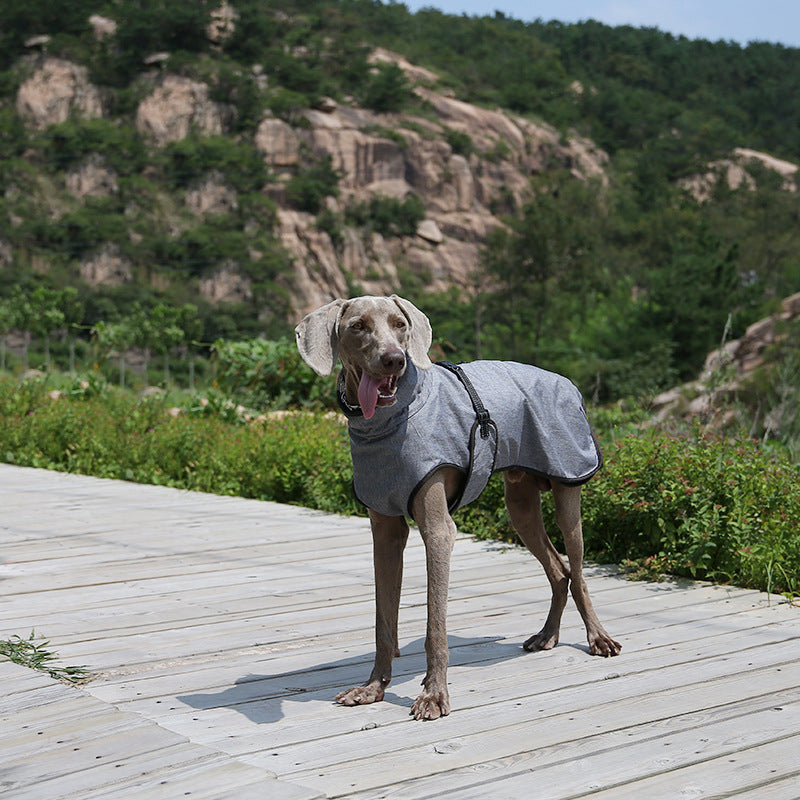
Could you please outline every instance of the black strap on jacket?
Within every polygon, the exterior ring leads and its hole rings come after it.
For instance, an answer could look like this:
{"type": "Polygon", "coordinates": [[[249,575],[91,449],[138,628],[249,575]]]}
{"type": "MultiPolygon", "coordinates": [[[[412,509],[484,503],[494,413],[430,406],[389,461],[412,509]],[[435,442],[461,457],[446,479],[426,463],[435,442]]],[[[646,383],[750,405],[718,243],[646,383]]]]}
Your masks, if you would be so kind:
{"type": "Polygon", "coordinates": [[[466,389],[473,407],[475,411],[480,430],[481,437],[485,439],[489,437],[489,425],[491,421],[490,413],[484,406],[480,398],[471,381],[461,367],[449,361],[439,361],[435,364],[444,368],[456,375],[466,389]]]}

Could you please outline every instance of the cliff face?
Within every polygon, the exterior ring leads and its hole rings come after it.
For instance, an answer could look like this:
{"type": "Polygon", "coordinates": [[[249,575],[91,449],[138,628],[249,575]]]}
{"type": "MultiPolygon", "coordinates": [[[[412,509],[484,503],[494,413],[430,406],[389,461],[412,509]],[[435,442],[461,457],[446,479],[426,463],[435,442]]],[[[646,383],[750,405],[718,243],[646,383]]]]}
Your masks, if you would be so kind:
{"type": "MultiPolygon", "coordinates": [[[[414,274],[433,290],[468,286],[487,234],[500,223],[497,215],[524,201],[531,176],[556,167],[569,169],[576,179],[603,178],[607,156],[587,141],[577,138],[562,139],[554,129],[499,111],[478,108],[432,89],[436,76],[387,51],[375,51],[373,61],[396,63],[405,73],[424,110],[417,113],[379,113],[327,100],[320,108],[306,111],[296,125],[266,115],[257,128],[254,142],[278,183],[265,188],[279,203],[277,236],[294,261],[295,275],[291,290],[294,315],[303,313],[356,287],[366,292],[383,293],[398,289],[402,272],[414,274]],[[294,210],[281,201],[281,185],[301,167],[301,158],[308,153],[329,156],[340,177],[338,198],[328,198],[329,209],[343,218],[344,208],[378,194],[400,199],[414,193],[423,201],[426,216],[415,235],[389,238],[346,226],[335,241],[317,225],[313,215],[294,210]]],[[[155,150],[195,132],[205,135],[227,135],[233,120],[233,108],[211,99],[208,85],[182,76],[153,72],[146,78],[150,86],[135,112],[135,127],[155,150]]],[[[33,128],[42,129],[74,115],[97,118],[106,114],[102,92],[90,83],[86,69],[60,59],[44,57],[32,62],[29,76],[19,89],[16,109],[33,128]]],[[[223,213],[237,207],[237,195],[222,175],[214,173],[185,192],[184,205],[195,214],[223,213]]],[[[115,194],[117,177],[96,157],[72,170],[65,187],[76,198],[115,194]]],[[[227,261],[210,269],[199,283],[199,291],[214,303],[245,291],[246,278],[236,279],[237,264],[227,261]]],[[[83,278],[95,283],[131,280],[132,271],[116,263],[111,267],[107,250],[80,267],[83,278]]]]}
{"type": "Polygon", "coordinates": [[[256,140],[270,166],[277,169],[293,166],[302,142],[316,153],[330,154],[334,168],[341,172],[340,197],[330,204],[334,211],[377,194],[401,199],[413,193],[424,201],[426,216],[415,236],[386,239],[378,235],[363,236],[356,229],[345,230],[342,242],[337,248],[308,214],[285,210],[279,214],[282,242],[296,260],[296,309],[305,312],[334,297],[347,294],[348,278],[369,293],[384,293],[398,288],[398,271],[407,270],[423,278],[433,291],[453,286],[466,287],[478,264],[479,249],[492,229],[501,224],[496,214],[524,201],[531,176],[557,166],[568,168],[578,179],[603,178],[607,156],[585,140],[574,138],[562,142],[554,129],[498,111],[482,109],[437,92],[426,86],[436,77],[383,50],[375,55],[376,60],[394,60],[404,71],[427,111],[426,115],[378,113],[351,106],[328,103],[324,110],[309,110],[304,114],[307,125],[294,130],[280,120],[265,119],[256,140]],[[447,142],[455,134],[472,146],[459,153],[447,142]]]}

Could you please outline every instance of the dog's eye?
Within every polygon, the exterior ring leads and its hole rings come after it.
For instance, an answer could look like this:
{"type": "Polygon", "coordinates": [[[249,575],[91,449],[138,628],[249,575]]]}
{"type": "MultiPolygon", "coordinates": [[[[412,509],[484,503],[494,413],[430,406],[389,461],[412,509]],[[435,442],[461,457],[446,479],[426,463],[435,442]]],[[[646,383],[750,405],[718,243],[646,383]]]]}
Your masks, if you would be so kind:
{"type": "Polygon", "coordinates": [[[350,326],[351,330],[358,331],[362,331],[366,328],[364,322],[360,320],[356,320],[350,326]]]}
{"type": "Polygon", "coordinates": [[[402,329],[406,328],[406,324],[405,320],[399,319],[397,319],[394,324],[394,326],[398,329],[402,329]]]}

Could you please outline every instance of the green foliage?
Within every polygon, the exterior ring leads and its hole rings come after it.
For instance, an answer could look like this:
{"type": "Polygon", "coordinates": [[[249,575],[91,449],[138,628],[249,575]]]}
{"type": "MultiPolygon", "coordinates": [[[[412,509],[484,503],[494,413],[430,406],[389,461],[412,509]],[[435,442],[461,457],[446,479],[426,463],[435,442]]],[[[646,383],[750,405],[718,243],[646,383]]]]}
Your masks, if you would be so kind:
{"type": "Polygon", "coordinates": [[[387,236],[411,236],[415,234],[419,224],[425,217],[425,207],[423,201],[416,195],[412,194],[401,200],[396,198],[376,194],[371,196],[369,200],[348,206],[345,211],[345,220],[351,225],[361,227],[387,236]]]}
{"type": "Polygon", "coordinates": [[[333,167],[331,154],[325,154],[312,160],[309,166],[303,169],[288,181],[286,187],[286,193],[289,203],[297,209],[314,214],[319,213],[322,208],[326,197],[337,197],[339,193],[339,174],[333,167]]]}
{"type": "Polygon", "coordinates": [[[146,164],[146,149],[142,140],[132,127],[116,124],[108,119],[86,119],[79,117],[69,117],[66,121],[49,127],[42,135],[42,149],[46,159],[54,170],[66,170],[92,155],[98,154],[102,157],[105,164],[120,175],[128,175],[140,171],[146,164]]]}
{"type": "Polygon", "coordinates": [[[795,522],[800,516],[800,495],[796,490],[799,472],[783,454],[771,455],[751,441],[726,442],[697,432],[690,438],[675,438],[653,435],[622,440],[608,453],[607,468],[586,487],[584,503],[584,528],[588,548],[601,559],[643,561],[655,555],[666,572],[793,594],[800,593],[800,543],[795,530],[795,522]]]}
{"type": "Polygon", "coordinates": [[[275,341],[258,339],[244,342],[217,341],[214,346],[217,368],[217,382],[222,389],[248,407],[259,409],[282,409],[290,407],[332,407],[335,395],[335,378],[325,379],[319,378],[302,360],[293,341],[286,339],[275,341]]]}
{"type": "Polygon", "coordinates": [[[0,640],[0,655],[19,665],[46,672],[54,679],[74,684],[85,683],[93,677],[84,666],[58,666],[53,663],[58,657],[48,649],[50,642],[46,641],[39,642],[35,641],[35,631],[32,630],[30,636],[26,639],[16,635],[4,640],[0,640]]]}
{"type": "Polygon", "coordinates": [[[394,63],[380,63],[372,70],[362,93],[362,101],[365,106],[379,112],[397,112],[402,110],[412,97],[409,83],[402,69],[394,63]]]}
{"type": "Polygon", "coordinates": [[[163,151],[164,169],[168,181],[174,188],[185,188],[202,177],[214,172],[220,173],[226,182],[238,191],[246,193],[260,191],[269,179],[263,158],[253,145],[234,141],[228,137],[218,136],[203,137],[194,135],[169,144],[163,151]]]}
{"type": "Polygon", "coordinates": [[[199,404],[194,402],[187,413],[170,416],[166,400],[158,397],[140,399],[106,387],[99,395],[88,391],[82,396],[63,395],[59,400],[50,399],[43,381],[30,381],[22,385],[0,378],[0,457],[10,463],[161,485],[297,504],[345,513],[363,513],[352,496],[350,463],[345,428],[339,421],[306,413],[288,414],[250,424],[197,411],[199,404]]]}
{"type": "Polygon", "coordinates": [[[445,130],[445,141],[449,144],[452,149],[453,153],[467,157],[474,151],[474,145],[470,136],[465,132],[452,129],[445,130]]]}
{"type": "MultiPolygon", "coordinates": [[[[295,412],[269,415],[256,421],[219,395],[189,401],[178,416],[169,414],[165,398],[137,399],[97,381],[72,381],[55,401],[44,380],[18,382],[0,379],[0,457],[12,463],[298,504],[343,513],[362,513],[350,490],[352,476],[346,429],[339,419],[326,415],[295,412]]],[[[662,572],[791,594],[800,594],[800,541],[796,534],[796,521],[800,516],[800,495],[796,490],[799,473],[783,452],[769,452],[750,440],[724,441],[698,432],[676,439],[654,433],[621,436],[636,420],[617,409],[598,416],[605,441],[606,466],[583,490],[583,517],[587,556],[596,560],[624,562],[643,575],[662,572]]],[[[457,524],[465,532],[515,541],[503,504],[502,476],[497,475],[477,501],[458,513],[457,524]]],[[[252,354],[240,358],[242,391],[269,394],[259,387],[259,375],[266,374],[268,384],[282,368],[288,385],[297,387],[307,379],[292,374],[287,341],[271,351],[271,366],[260,366],[252,354]]],[[[545,517],[549,532],[558,543],[551,502],[545,494],[545,517]]]]}

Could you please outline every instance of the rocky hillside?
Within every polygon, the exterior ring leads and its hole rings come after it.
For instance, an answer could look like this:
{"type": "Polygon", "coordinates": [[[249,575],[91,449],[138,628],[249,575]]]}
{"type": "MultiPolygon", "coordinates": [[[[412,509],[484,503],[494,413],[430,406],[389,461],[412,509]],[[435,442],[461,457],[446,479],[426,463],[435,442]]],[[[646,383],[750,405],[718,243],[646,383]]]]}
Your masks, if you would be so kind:
{"type": "MultiPolygon", "coordinates": [[[[412,65],[398,55],[380,49],[373,52],[372,62],[396,64],[402,69],[419,101],[413,113],[381,113],[327,99],[318,108],[303,110],[293,124],[269,114],[258,123],[253,141],[274,179],[261,189],[277,201],[278,239],[292,258],[293,276],[288,282],[293,317],[337,296],[346,295],[356,284],[370,294],[397,290],[402,270],[413,274],[434,291],[469,285],[488,231],[501,224],[497,214],[519,205],[528,192],[530,176],[555,168],[567,168],[578,180],[603,179],[607,156],[588,141],[575,136],[562,138],[555,129],[502,111],[482,109],[435,90],[437,75],[412,65]],[[388,236],[345,225],[334,238],[317,224],[317,215],[293,209],[286,199],[285,185],[309,157],[329,156],[338,176],[338,197],[327,197],[326,209],[341,216],[347,208],[378,196],[402,200],[414,194],[423,200],[424,212],[414,235],[388,236]]],[[[147,91],[135,109],[135,128],[152,148],[161,148],[192,135],[229,135],[234,117],[231,107],[211,99],[207,83],[156,69],[146,76],[147,91]]],[[[66,121],[71,117],[100,118],[107,114],[102,90],[89,81],[86,68],[62,59],[39,55],[26,59],[30,74],[18,89],[15,109],[30,127],[39,131],[66,121]]],[[[119,178],[100,155],[90,154],[65,173],[63,188],[77,201],[117,194],[119,178]]],[[[197,177],[178,200],[196,215],[225,214],[238,206],[237,193],[224,173],[213,172],[197,177]]],[[[251,281],[233,260],[224,260],[199,276],[198,291],[212,303],[241,301],[251,294],[251,281]]],[[[109,245],[102,244],[80,262],[80,277],[92,285],[117,284],[134,280],[134,269],[109,245]]]]}
{"type": "Polygon", "coordinates": [[[511,357],[565,372],[600,400],[655,392],[696,375],[731,313],[734,339],[800,287],[800,235],[796,226],[799,146],[792,125],[800,92],[787,92],[779,113],[753,86],[793,87],[800,79],[797,53],[764,46],[745,49],[676,40],[655,31],[456,17],[368,0],[235,0],[163,0],[159,3],[16,0],[0,13],[0,326],[38,341],[70,339],[61,321],[49,330],[42,312],[77,287],[76,306],[56,310],[85,348],[99,320],[130,329],[164,305],[179,323],[183,343],[235,339],[284,337],[301,314],[337,295],[401,291],[424,305],[453,357],[511,357]]]}

